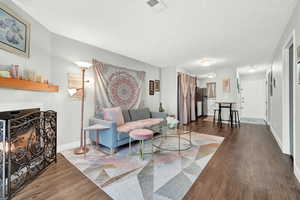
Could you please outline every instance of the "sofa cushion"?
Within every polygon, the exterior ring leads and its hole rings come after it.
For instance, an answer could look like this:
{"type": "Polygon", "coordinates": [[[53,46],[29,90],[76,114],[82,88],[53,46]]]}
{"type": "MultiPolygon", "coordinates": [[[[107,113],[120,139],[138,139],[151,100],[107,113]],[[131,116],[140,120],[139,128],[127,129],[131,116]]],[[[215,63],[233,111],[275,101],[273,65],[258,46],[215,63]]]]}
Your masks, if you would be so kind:
{"type": "Polygon", "coordinates": [[[150,118],[146,119],[136,121],[138,122],[142,124],[143,124],[143,128],[148,128],[152,126],[160,124],[163,120],[164,122],[164,119],[160,118],[150,118]]]}
{"type": "Polygon", "coordinates": [[[131,120],[129,112],[129,110],[122,110],[123,115],[125,123],[132,121],[131,120]]]}
{"type": "Polygon", "coordinates": [[[124,124],[117,127],[117,131],[123,133],[127,133],[135,129],[143,128],[144,126],[145,125],[141,122],[137,121],[132,121],[134,122],[129,122],[124,124]]]}
{"type": "Polygon", "coordinates": [[[129,110],[131,121],[135,121],[140,120],[151,118],[151,114],[149,109],[147,108],[142,108],[144,109],[139,109],[129,110]]]}
{"type": "Polygon", "coordinates": [[[148,128],[152,126],[157,125],[163,121],[164,121],[164,119],[158,118],[149,118],[147,119],[146,119],[130,122],[124,124],[117,127],[118,132],[123,133],[128,133],[133,130],[143,128],[148,128]]]}
{"type": "Polygon", "coordinates": [[[124,124],[124,120],[121,108],[119,107],[115,107],[113,108],[107,108],[103,109],[103,116],[104,120],[112,121],[116,122],[117,126],[122,125],[124,124]]]}

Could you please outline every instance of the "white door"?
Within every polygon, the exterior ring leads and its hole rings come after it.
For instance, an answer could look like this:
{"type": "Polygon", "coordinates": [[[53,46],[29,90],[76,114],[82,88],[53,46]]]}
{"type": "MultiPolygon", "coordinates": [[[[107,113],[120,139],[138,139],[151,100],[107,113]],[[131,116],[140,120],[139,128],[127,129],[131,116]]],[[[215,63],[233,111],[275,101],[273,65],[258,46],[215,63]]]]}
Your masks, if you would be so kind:
{"type": "Polygon", "coordinates": [[[261,76],[262,77],[257,77],[253,76],[253,78],[249,77],[245,78],[241,78],[241,117],[248,118],[262,119],[266,120],[266,96],[265,81],[265,77],[261,76]]]}

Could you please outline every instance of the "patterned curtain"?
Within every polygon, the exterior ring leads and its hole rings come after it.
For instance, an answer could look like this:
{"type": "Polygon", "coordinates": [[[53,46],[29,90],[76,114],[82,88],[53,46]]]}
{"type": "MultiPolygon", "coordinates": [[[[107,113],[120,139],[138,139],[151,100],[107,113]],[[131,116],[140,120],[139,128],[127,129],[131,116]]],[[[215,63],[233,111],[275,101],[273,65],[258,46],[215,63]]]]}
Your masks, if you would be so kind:
{"type": "Polygon", "coordinates": [[[144,83],[145,76],[145,72],[132,70],[111,65],[102,63],[94,59],[93,62],[93,66],[95,78],[95,113],[101,112],[103,108],[106,108],[119,106],[124,109],[134,109],[142,107],[144,103],[142,91],[144,83]]]}

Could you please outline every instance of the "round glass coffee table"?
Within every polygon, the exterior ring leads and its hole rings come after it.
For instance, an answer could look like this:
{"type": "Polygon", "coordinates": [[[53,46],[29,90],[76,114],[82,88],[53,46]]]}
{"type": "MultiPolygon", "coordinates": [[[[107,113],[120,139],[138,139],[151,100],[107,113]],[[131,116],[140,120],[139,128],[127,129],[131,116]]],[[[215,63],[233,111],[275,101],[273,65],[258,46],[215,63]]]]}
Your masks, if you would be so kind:
{"type": "Polygon", "coordinates": [[[167,151],[184,151],[188,150],[192,147],[191,134],[192,132],[190,127],[184,126],[178,126],[175,128],[169,128],[166,123],[162,125],[160,125],[149,128],[151,130],[155,133],[159,133],[160,134],[154,137],[153,136],[152,146],[158,150],[167,151]]]}

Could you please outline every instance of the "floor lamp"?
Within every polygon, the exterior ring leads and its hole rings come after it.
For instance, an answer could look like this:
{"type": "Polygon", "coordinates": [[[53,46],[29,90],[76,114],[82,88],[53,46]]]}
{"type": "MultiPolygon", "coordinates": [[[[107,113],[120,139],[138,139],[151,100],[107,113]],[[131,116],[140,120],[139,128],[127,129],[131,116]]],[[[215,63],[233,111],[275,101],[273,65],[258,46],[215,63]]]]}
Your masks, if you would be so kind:
{"type": "Polygon", "coordinates": [[[84,134],[83,130],[84,110],[85,91],[85,72],[92,64],[87,62],[79,61],[75,63],[80,67],[80,68],[82,72],[82,91],[81,108],[81,124],[80,141],[80,147],[75,149],[74,152],[76,154],[84,154],[88,152],[89,150],[84,143],[84,134]]]}

